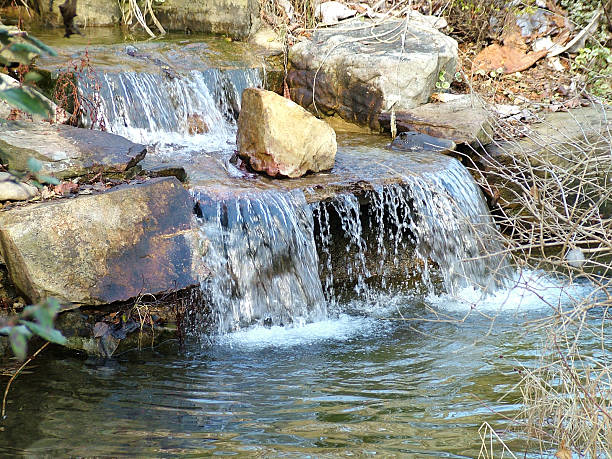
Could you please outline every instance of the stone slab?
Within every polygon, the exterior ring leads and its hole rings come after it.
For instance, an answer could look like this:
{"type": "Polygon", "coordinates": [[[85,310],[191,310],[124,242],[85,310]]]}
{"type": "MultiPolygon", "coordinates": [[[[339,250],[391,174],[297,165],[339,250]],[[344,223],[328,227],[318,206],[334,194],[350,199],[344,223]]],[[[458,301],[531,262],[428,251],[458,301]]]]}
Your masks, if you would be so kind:
{"type": "Polygon", "coordinates": [[[143,183],[120,186],[104,193],[16,208],[0,213],[0,247],[11,279],[17,288],[33,303],[48,297],[55,297],[69,308],[81,305],[96,305],[128,300],[144,293],[155,294],[166,291],[174,291],[197,285],[193,262],[195,250],[195,236],[191,225],[193,205],[190,195],[175,177],[149,180],[143,183]]]}
{"type": "Polygon", "coordinates": [[[43,163],[42,172],[64,180],[87,174],[92,168],[96,168],[96,172],[121,173],[138,164],[145,156],[147,151],[145,145],[137,144],[115,134],[63,125],[22,121],[10,121],[0,120],[0,160],[12,170],[28,171],[27,161],[32,156],[43,163]]]}

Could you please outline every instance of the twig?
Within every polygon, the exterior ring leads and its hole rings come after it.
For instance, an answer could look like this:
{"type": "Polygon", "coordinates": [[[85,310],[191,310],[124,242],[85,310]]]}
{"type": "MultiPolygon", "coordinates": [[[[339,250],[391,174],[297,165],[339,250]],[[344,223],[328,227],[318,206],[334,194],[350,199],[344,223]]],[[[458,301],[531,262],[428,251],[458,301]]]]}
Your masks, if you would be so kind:
{"type": "Polygon", "coordinates": [[[2,405],[1,418],[3,419],[5,418],[6,404],[8,393],[11,385],[13,381],[24,368],[41,352],[51,343],[46,342],[27,360],[21,365],[13,375],[8,382],[4,392],[3,400],[2,405]]]}

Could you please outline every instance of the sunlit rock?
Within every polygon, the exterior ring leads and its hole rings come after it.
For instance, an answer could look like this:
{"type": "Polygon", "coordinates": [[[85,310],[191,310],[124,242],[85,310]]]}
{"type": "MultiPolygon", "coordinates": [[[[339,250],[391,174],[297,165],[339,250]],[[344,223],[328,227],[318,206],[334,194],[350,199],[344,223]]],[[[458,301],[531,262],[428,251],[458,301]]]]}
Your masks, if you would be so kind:
{"type": "Polygon", "coordinates": [[[79,304],[96,305],[128,300],[144,293],[156,294],[165,291],[174,291],[197,285],[192,269],[194,238],[191,227],[192,203],[189,194],[175,178],[151,179],[141,184],[120,186],[105,193],[49,202],[12,209],[0,214],[0,247],[12,282],[30,301],[35,302],[54,296],[66,306],[79,304]]]}
{"type": "Polygon", "coordinates": [[[442,72],[447,76],[454,75],[457,58],[457,42],[433,28],[417,23],[391,20],[380,23],[365,21],[350,20],[336,26],[315,30],[312,39],[295,44],[290,50],[290,70],[287,77],[292,100],[313,112],[328,116],[337,114],[348,121],[378,129],[380,113],[411,109],[428,101],[442,72]]]}
{"type": "Polygon", "coordinates": [[[331,169],[334,164],[337,148],[335,131],[326,123],[318,119],[290,100],[269,91],[252,88],[244,90],[242,97],[242,107],[238,122],[237,146],[239,154],[254,170],[265,173],[270,176],[299,177],[309,172],[317,172],[331,169]]]}

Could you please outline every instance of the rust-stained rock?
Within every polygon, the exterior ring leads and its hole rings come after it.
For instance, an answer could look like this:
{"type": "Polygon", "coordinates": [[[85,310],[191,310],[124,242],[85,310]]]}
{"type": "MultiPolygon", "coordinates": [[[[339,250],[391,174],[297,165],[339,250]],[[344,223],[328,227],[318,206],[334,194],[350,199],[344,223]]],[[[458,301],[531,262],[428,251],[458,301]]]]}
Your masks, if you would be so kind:
{"type": "MultiPolygon", "coordinates": [[[[490,143],[492,138],[492,116],[484,107],[481,98],[465,95],[452,98],[445,102],[437,103],[429,103],[413,109],[395,113],[396,127],[398,133],[410,131],[415,131],[438,138],[449,139],[458,145],[467,144],[475,148],[490,143]]],[[[379,120],[382,131],[391,131],[390,122],[392,117],[387,113],[380,115],[379,120]]]]}
{"type": "Polygon", "coordinates": [[[256,171],[263,172],[270,176],[300,177],[309,172],[317,172],[331,169],[334,164],[337,148],[335,131],[326,123],[318,119],[297,104],[273,92],[249,87],[242,94],[242,106],[238,122],[237,146],[239,155],[256,171]]]}
{"type": "Polygon", "coordinates": [[[69,307],[84,304],[95,305],[127,300],[140,294],[179,290],[198,284],[192,269],[194,254],[194,235],[191,228],[192,202],[189,194],[174,177],[149,180],[145,183],[120,186],[102,194],[85,196],[13,209],[0,214],[0,247],[12,281],[30,301],[37,302],[51,295],[69,307]]]}
{"type": "Polygon", "coordinates": [[[42,164],[42,174],[51,174],[61,179],[67,179],[85,175],[93,168],[103,172],[120,174],[134,166],[145,157],[147,151],[145,145],[137,144],[117,135],[101,131],[85,129],[65,125],[20,121],[8,121],[0,120],[0,160],[14,170],[28,171],[27,162],[30,157],[38,159],[42,164]]]}

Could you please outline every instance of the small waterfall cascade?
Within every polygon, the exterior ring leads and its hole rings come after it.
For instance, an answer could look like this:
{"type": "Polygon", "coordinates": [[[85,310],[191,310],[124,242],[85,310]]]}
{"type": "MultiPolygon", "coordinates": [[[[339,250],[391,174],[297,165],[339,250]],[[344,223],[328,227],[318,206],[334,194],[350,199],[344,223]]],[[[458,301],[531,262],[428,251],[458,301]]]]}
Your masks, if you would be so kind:
{"type": "Polygon", "coordinates": [[[97,119],[87,121],[97,127],[104,126],[108,131],[146,145],[190,147],[195,150],[218,151],[234,147],[236,131],[236,121],[240,108],[241,92],[247,87],[257,87],[262,85],[261,69],[208,69],[201,71],[191,71],[186,74],[176,74],[131,72],[101,72],[94,83],[85,79],[80,82],[80,89],[99,104],[97,119]]]}
{"type": "Polygon", "coordinates": [[[501,241],[480,190],[466,169],[457,161],[452,161],[449,168],[433,173],[404,177],[403,182],[384,186],[375,186],[360,199],[352,194],[342,194],[329,203],[317,203],[312,206],[315,221],[318,227],[317,238],[321,260],[320,270],[327,299],[333,301],[340,292],[335,292],[334,285],[352,286],[351,294],[366,295],[371,292],[372,283],[379,289],[387,289],[392,285],[402,288],[416,288],[413,279],[418,276],[421,289],[434,293],[440,283],[443,290],[453,295],[459,288],[474,286],[486,291],[492,291],[504,285],[511,275],[511,269],[503,253],[501,241]],[[343,279],[339,282],[334,281],[339,272],[343,279]],[[334,224],[342,229],[334,232],[334,224]]]}
{"type": "MultiPolygon", "coordinates": [[[[413,291],[417,294],[444,291],[451,294],[466,286],[475,286],[487,292],[502,286],[512,273],[503,255],[502,245],[480,190],[466,169],[457,161],[450,159],[443,168],[404,169],[390,181],[373,175],[364,181],[366,191],[340,193],[325,201],[308,203],[309,186],[291,191],[287,187],[268,183],[261,187],[216,176],[215,191],[199,185],[193,192],[199,231],[207,249],[203,256],[201,286],[211,314],[204,320],[222,335],[254,324],[296,326],[323,319],[340,311],[353,297],[375,300],[380,291],[413,291]],[[218,188],[230,190],[218,194],[218,188]]],[[[236,121],[240,108],[240,97],[245,87],[262,86],[262,72],[258,69],[207,69],[187,72],[101,72],[94,87],[82,80],[81,90],[99,102],[99,114],[93,125],[149,146],[149,152],[163,159],[190,161],[202,153],[229,157],[235,147],[236,121]]],[[[366,162],[351,162],[351,170],[368,172],[366,162]]]]}
{"type": "Polygon", "coordinates": [[[282,193],[270,191],[223,200],[212,200],[201,194],[196,196],[201,235],[210,242],[203,262],[212,273],[202,281],[202,289],[209,293],[213,311],[213,324],[220,333],[238,329],[256,322],[265,325],[301,325],[326,317],[326,305],[318,270],[318,258],[314,238],[314,225],[312,212],[301,191],[282,193]]]}

